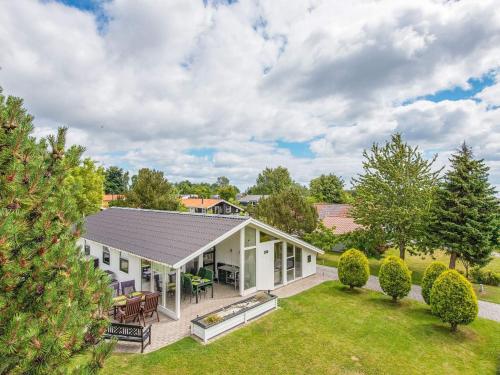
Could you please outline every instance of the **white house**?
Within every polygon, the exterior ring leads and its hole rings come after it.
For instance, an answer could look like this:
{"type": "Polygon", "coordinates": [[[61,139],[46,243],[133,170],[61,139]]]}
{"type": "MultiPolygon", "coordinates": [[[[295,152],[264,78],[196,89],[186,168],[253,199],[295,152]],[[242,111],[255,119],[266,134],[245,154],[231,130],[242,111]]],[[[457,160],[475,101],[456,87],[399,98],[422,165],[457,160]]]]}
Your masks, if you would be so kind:
{"type": "Polygon", "coordinates": [[[236,294],[243,296],[261,290],[272,290],[316,273],[316,256],[321,250],[305,242],[250,217],[199,214],[113,207],[90,216],[86,219],[84,236],[79,240],[87,255],[95,258],[100,268],[113,272],[118,282],[134,280],[137,290],[160,291],[160,310],[174,319],[179,319],[181,315],[181,274],[203,267],[211,269],[219,281],[228,283],[236,294]]]}

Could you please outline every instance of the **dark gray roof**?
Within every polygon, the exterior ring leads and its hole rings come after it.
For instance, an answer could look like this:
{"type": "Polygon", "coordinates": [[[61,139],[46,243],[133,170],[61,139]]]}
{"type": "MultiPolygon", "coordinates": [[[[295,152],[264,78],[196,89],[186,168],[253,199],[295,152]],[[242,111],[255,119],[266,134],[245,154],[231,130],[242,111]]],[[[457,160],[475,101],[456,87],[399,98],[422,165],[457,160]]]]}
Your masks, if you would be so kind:
{"type": "Polygon", "coordinates": [[[245,221],[249,219],[248,217],[209,215],[194,214],[164,211],[123,208],[109,208],[86,218],[84,238],[121,250],[126,251],[153,260],[173,265],[185,258],[245,221]]]}

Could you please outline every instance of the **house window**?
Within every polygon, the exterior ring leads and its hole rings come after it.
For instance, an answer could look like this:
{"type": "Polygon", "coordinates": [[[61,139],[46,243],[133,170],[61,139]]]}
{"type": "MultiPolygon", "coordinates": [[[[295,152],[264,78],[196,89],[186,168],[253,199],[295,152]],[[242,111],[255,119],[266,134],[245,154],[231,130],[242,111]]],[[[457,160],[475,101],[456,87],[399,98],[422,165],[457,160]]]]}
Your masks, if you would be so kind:
{"type": "Polygon", "coordinates": [[[103,264],[111,265],[110,264],[110,252],[108,247],[107,246],[103,246],[103,251],[102,260],[103,264]]]}
{"type": "Polygon", "coordinates": [[[90,245],[88,245],[85,241],[84,248],[84,254],[88,256],[89,254],[90,256],[90,245]]]}
{"type": "Polygon", "coordinates": [[[246,228],[245,226],[245,234],[244,232],[245,238],[244,237],[245,243],[245,247],[251,247],[256,245],[256,229],[252,228],[247,226],[246,228]]]}
{"type": "Polygon", "coordinates": [[[122,253],[120,253],[120,260],[119,265],[120,271],[127,273],[129,272],[129,260],[122,255],[122,253]]]}
{"type": "Polygon", "coordinates": [[[226,213],[231,213],[231,208],[228,204],[228,206],[226,206],[226,213]]]}
{"type": "Polygon", "coordinates": [[[312,258],[311,255],[308,255],[307,258],[307,262],[310,263],[311,263],[312,258]]]}

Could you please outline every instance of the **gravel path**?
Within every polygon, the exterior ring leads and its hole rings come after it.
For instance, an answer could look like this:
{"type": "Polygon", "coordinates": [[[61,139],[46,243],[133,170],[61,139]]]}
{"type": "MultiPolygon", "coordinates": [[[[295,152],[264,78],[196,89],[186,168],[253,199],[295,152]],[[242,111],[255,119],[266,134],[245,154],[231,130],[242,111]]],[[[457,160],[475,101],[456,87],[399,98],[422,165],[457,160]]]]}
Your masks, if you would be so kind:
{"type": "MultiPolygon", "coordinates": [[[[491,320],[500,322],[500,304],[493,303],[484,301],[478,301],[479,309],[478,316],[491,320]]],[[[317,265],[317,273],[327,279],[338,280],[337,268],[319,265],[317,265]]],[[[423,299],[421,295],[421,287],[418,285],[412,285],[412,288],[408,296],[410,298],[419,301],[423,302],[423,299]]],[[[382,292],[378,281],[378,277],[374,276],[370,276],[370,277],[365,288],[376,291],[382,292]]]]}

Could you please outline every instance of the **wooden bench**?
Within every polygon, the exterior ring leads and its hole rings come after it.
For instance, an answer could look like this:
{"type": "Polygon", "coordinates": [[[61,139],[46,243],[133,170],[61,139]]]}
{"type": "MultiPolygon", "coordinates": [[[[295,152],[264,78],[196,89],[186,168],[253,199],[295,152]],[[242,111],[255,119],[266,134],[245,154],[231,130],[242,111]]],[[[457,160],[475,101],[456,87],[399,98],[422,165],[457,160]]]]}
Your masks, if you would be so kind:
{"type": "Polygon", "coordinates": [[[102,338],[109,339],[115,338],[120,341],[135,342],[141,342],[141,353],[143,353],[144,347],[151,344],[151,325],[144,327],[136,325],[117,323],[111,323],[108,327],[102,338]],[[143,344],[146,342],[146,345],[143,344]]]}

